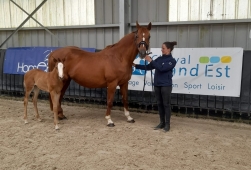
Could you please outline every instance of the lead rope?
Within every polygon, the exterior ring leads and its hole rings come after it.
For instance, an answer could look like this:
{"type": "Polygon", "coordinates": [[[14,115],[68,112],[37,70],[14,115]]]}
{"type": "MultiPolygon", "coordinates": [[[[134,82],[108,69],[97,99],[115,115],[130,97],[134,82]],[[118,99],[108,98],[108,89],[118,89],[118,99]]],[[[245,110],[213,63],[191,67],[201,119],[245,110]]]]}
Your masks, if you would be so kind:
{"type": "MultiPolygon", "coordinates": [[[[142,99],[144,102],[145,103],[147,102],[145,100],[147,99],[144,98],[145,86],[146,72],[147,74],[146,65],[146,59],[145,62],[145,70],[144,79],[143,90],[142,99]]],[[[152,73],[152,69],[151,72],[151,79],[152,89],[152,93],[154,91],[153,86],[153,82],[152,73]]],[[[146,55],[152,54],[152,52],[148,52],[150,53],[146,53],[146,55]]]]}

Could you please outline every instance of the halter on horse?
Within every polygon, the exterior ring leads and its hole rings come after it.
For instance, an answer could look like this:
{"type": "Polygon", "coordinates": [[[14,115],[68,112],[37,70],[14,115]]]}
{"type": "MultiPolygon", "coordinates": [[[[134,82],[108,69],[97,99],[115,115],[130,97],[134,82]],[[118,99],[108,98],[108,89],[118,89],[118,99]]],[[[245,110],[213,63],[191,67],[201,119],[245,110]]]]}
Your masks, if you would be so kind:
{"type": "MultiPolygon", "coordinates": [[[[149,47],[150,37],[151,23],[149,23],[147,27],[142,27],[136,22],[137,31],[135,31],[126,35],[118,42],[112,45],[107,46],[106,48],[99,52],[93,53],[82,50],[77,47],[66,47],[58,49],[52,52],[49,57],[48,63],[49,67],[49,72],[56,66],[52,60],[53,56],[55,58],[65,59],[65,66],[66,78],[64,82],[64,86],[61,92],[59,108],[58,107],[59,114],[59,118],[64,118],[63,111],[61,107],[61,101],[66,90],[70,83],[71,79],[80,85],[89,88],[107,88],[107,109],[105,118],[107,119],[108,123],[107,125],[111,127],[115,125],[113,122],[110,115],[113,104],[114,96],[117,86],[119,86],[122,97],[124,108],[124,112],[128,122],[133,123],[134,119],[130,115],[128,109],[128,102],[127,98],[128,86],[128,81],[130,80],[132,72],[132,63],[139,52],[140,58],[144,58],[146,55],[149,47]]],[[[50,100],[51,108],[54,106],[52,104],[50,100]]]]}

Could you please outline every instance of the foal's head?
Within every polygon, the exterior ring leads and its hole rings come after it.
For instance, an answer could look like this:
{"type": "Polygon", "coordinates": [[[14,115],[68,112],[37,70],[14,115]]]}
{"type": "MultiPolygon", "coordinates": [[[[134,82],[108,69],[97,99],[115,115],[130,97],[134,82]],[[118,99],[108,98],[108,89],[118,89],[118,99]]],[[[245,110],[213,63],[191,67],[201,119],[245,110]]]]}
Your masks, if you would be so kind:
{"type": "Polygon", "coordinates": [[[57,59],[53,58],[53,59],[55,63],[55,68],[53,69],[56,69],[58,74],[59,79],[62,80],[63,80],[64,76],[64,63],[65,59],[62,60],[62,61],[59,59],[57,59]]]}
{"type": "Polygon", "coordinates": [[[149,48],[150,40],[150,34],[151,26],[151,22],[149,23],[147,27],[141,27],[138,23],[137,21],[136,23],[137,31],[135,33],[135,40],[139,53],[140,58],[142,58],[143,59],[146,55],[149,48]]]}

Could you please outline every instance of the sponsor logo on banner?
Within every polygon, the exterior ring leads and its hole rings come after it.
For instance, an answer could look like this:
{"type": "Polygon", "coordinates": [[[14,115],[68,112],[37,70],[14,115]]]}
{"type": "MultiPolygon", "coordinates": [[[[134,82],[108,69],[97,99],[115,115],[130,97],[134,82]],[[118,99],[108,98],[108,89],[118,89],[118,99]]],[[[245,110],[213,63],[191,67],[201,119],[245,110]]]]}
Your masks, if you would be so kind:
{"type": "MultiPolygon", "coordinates": [[[[60,47],[18,47],[14,48],[9,48],[6,50],[3,73],[8,74],[24,74],[28,71],[32,69],[40,69],[47,72],[48,70],[48,58],[50,53],[55,50],[59,48],[60,47]]],[[[91,52],[95,52],[95,48],[82,48],[83,50],[91,52]]]]}
{"type": "Polygon", "coordinates": [[[45,50],[43,53],[44,57],[43,61],[39,61],[41,62],[34,64],[36,65],[30,65],[25,63],[25,61],[19,62],[17,64],[17,73],[25,73],[30,70],[35,69],[40,69],[46,72],[48,71],[48,58],[49,54],[53,51],[51,50],[45,50]]]}
{"type": "MultiPolygon", "coordinates": [[[[228,96],[239,97],[240,93],[241,85],[242,68],[243,48],[175,48],[172,53],[173,56],[177,62],[176,66],[173,70],[173,93],[194,94],[205,95],[228,96]]],[[[146,73],[134,68],[131,80],[129,82],[129,90],[143,90],[144,76],[141,75],[146,74],[146,78],[145,82],[146,86],[145,91],[151,91],[152,89],[150,70],[146,72],[146,73]]],[[[161,55],[161,48],[151,48],[152,55],[150,56],[154,59],[161,55]]],[[[140,60],[137,56],[134,63],[144,65],[146,60],[140,60]]],[[[152,73],[154,77],[154,69],[152,73]]]]}

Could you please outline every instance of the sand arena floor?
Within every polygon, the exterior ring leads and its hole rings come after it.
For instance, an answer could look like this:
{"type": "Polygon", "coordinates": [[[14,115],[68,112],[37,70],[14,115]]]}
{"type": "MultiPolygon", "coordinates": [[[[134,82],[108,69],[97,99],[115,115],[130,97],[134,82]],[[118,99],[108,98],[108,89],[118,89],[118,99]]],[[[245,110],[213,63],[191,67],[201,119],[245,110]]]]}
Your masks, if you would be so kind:
{"type": "Polygon", "coordinates": [[[148,170],[152,169],[159,170],[163,169],[178,170],[188,170],[192,169],[201,170],[223,169],[230,170],[251,170],[251,125],[240,123],[225,122],[212,120],[187,118],[172,116],[171,121],[171,132],[165,133],[161,130],[153,130],[153,127],[158,124],[158,115],[130,112],[136,122],[133,124],[127,123],[123,111],[117,110],[112,110],[112,119],[116,126],[112,128],[106,126],[107,121],[104,119],[105,109],[101,107],[78,105],[71,106],[64,104],[63,108],[68,119],[60,121],[59,127],[59,131],[54,130],[53,120],[53,116],[50,110],[48,101],[39,101],[38,106],[42,122],[39,122],[34,119],[34,113],[33,104],[30,102],[28,106],[28,124],[24,124],[23,117],[23,102],[19,100],[7,99],[0,98],[0,170],[6,170],[83,170],[87,169],[104,170],[148,170]]]}

